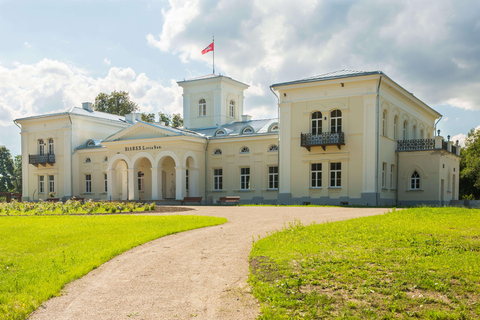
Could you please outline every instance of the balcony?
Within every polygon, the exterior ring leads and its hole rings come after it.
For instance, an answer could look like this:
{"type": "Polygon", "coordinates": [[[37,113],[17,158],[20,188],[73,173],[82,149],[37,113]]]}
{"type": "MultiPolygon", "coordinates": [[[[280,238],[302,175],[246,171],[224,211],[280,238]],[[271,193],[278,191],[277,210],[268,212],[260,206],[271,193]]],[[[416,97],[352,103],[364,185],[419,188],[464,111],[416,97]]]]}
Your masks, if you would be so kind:
{"type": "Polygon", "coordinates": [[[457,150],[458,146],[454,145],[451,146],[451,150],[448,150],[448,145],[449,145],[448,141],[442,140],[438,140],[438,144],[436,145],[435,137],[431,139],[419,139],[401,140],[397,141],[397,151],[416,151],[433,150],[442,149],[454,154],[457,154],[457,150]]]}
{"type": "Polygon", "coordinates": [[[38,167],[38,165],[46,166],[46,164],[53,165],[55,162],[55,154],[41,154],[43,155],[38,154],[36,155],[29,155],[29,164],[31,164],[37,167],[38,167]]]}
{"type": "Polygon", "coordinates": [[[315,135],[310,133],[301,133],[301,146],[306,148],[309,152],[312,147],[319,146],[323,148],[324,152],[326,150],[326,146],[335,145],[340,149],[342,145],[345,145],[345,135],[343,131],[338,133],[323,133],[315,135]]]}

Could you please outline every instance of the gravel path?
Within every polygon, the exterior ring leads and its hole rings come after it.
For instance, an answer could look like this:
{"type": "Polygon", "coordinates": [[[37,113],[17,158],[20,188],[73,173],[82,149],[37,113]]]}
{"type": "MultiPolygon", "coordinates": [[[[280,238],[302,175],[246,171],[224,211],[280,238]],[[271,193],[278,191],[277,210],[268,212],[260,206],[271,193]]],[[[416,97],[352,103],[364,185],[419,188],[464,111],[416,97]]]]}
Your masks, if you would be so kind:
{"type": "Polygon", "coordinates": [[[259,311],[259,304],[251,294],[247,282],[249,273],[248,258],[252,243],[252,237],[265,236],[267,232],[280,229],[287,223],[296,219],[304,223],[332,221],[384,213],[389,209],[375,208],[297,207],[195,207],[196,211],[165,213],[170,214],[204,215],[226,217],[229,221],[223,225],[188,231],[155,240],[128,251],[104,264],[80,279],[73,282],[66,287],[62,295],[45,302],[29,319],[202,319],[255,319],[259,311]]]}

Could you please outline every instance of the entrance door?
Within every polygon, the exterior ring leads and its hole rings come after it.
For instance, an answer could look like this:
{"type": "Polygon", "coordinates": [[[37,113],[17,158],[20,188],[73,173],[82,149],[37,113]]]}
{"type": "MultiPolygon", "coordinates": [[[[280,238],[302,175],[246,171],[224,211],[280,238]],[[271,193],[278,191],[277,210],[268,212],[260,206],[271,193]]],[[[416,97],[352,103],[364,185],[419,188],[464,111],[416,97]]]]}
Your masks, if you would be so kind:
{"type": "Polygon", "coordinates": [[[165,171],[163,169],[162,171],[162,199],[165,200],[166,198],[167,192],[166,194],[167,184],[167,176],[165,171]]]}

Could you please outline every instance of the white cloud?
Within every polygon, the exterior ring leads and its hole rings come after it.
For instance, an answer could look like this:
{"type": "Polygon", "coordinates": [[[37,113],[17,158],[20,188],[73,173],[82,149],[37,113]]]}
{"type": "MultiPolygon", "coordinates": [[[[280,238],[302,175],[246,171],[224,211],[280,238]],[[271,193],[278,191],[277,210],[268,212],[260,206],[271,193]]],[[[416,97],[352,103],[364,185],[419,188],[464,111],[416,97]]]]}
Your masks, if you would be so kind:
{"type": "Polygon", "coordinates": [[[173,79],[165,86],[160,83],[149,78],[144,74],[137,74],[130,68],[111,68],[106,76],[102,78],[93,78],[88,75],[88,70],[78,68],[71,64],[54,60],[45,59],[37,63],[29,65],[25,64],[17,64],[12,68],[7,68],[0,66],[0,112],[2,116],[0,120],[0,144],[10,141],[9,145],[14,145],[16,150],[10,150],[16,154],[20,153],[20,140],[19,131],[13,124],[13,119],[46,113],[75,106],[80,106],[82,102],[91,101],[101,92],[109,93],[115,90],[129,91],[132,100],[138,103],[142,112],[149,112],[156,113],[161,110],[168,113],[182,113],[181,89],[173,79]]]}
{"type": "Polygon", "coordinates": [[[30,43],[26,42],[24,42],[24,46],[27,48],[31,48],[32,46],[30,43]]]}
{"type": "MultiPolygon", "coordinates": [[[[465,143],[467,138],[467,135],[461,133],[454,136],[453,136],[451,140],[455,142],[458,140],[460,146],[465,147],[465,143]]],[[[477,131],[480,131],[480,125],[473,130],[477,131]]]]}
{"type": "Polygon", "coordinates": [[[107,58],[104,58],[103,62],[107,65],[111,65],[111,60],[107,58]]]}

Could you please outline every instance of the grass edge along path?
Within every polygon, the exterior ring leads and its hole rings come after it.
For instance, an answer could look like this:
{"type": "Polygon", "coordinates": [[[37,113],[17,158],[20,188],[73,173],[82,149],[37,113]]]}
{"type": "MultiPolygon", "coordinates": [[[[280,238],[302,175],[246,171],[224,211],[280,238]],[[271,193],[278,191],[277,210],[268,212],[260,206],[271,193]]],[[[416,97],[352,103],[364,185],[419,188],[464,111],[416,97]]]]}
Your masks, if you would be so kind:
{"type": "Polygon", "coordinates": [[[92,216],[16,216],[0,218],[0,233],[2,237],[0,249],[0,319],[24,319],[46,300],[59,294],[62,288],[68,283],[79,278],[116,256],[134,247],[167,235],[198,228],[217,225],[227,222],[225,218],[198,216],[158,216],[124,215],[92,216]]]}
{"type": "Polygon", "coordinates": [[[406,318],[429,319],[480,319],[480,210],[457,208],[417,208],[387,213],[383,215],[315,225],[306,227],[297,222],[254,243],[250,257],[250,282],[253,293],[260,301],[262,313],[258,319],[397,319],[406,318]]]}

